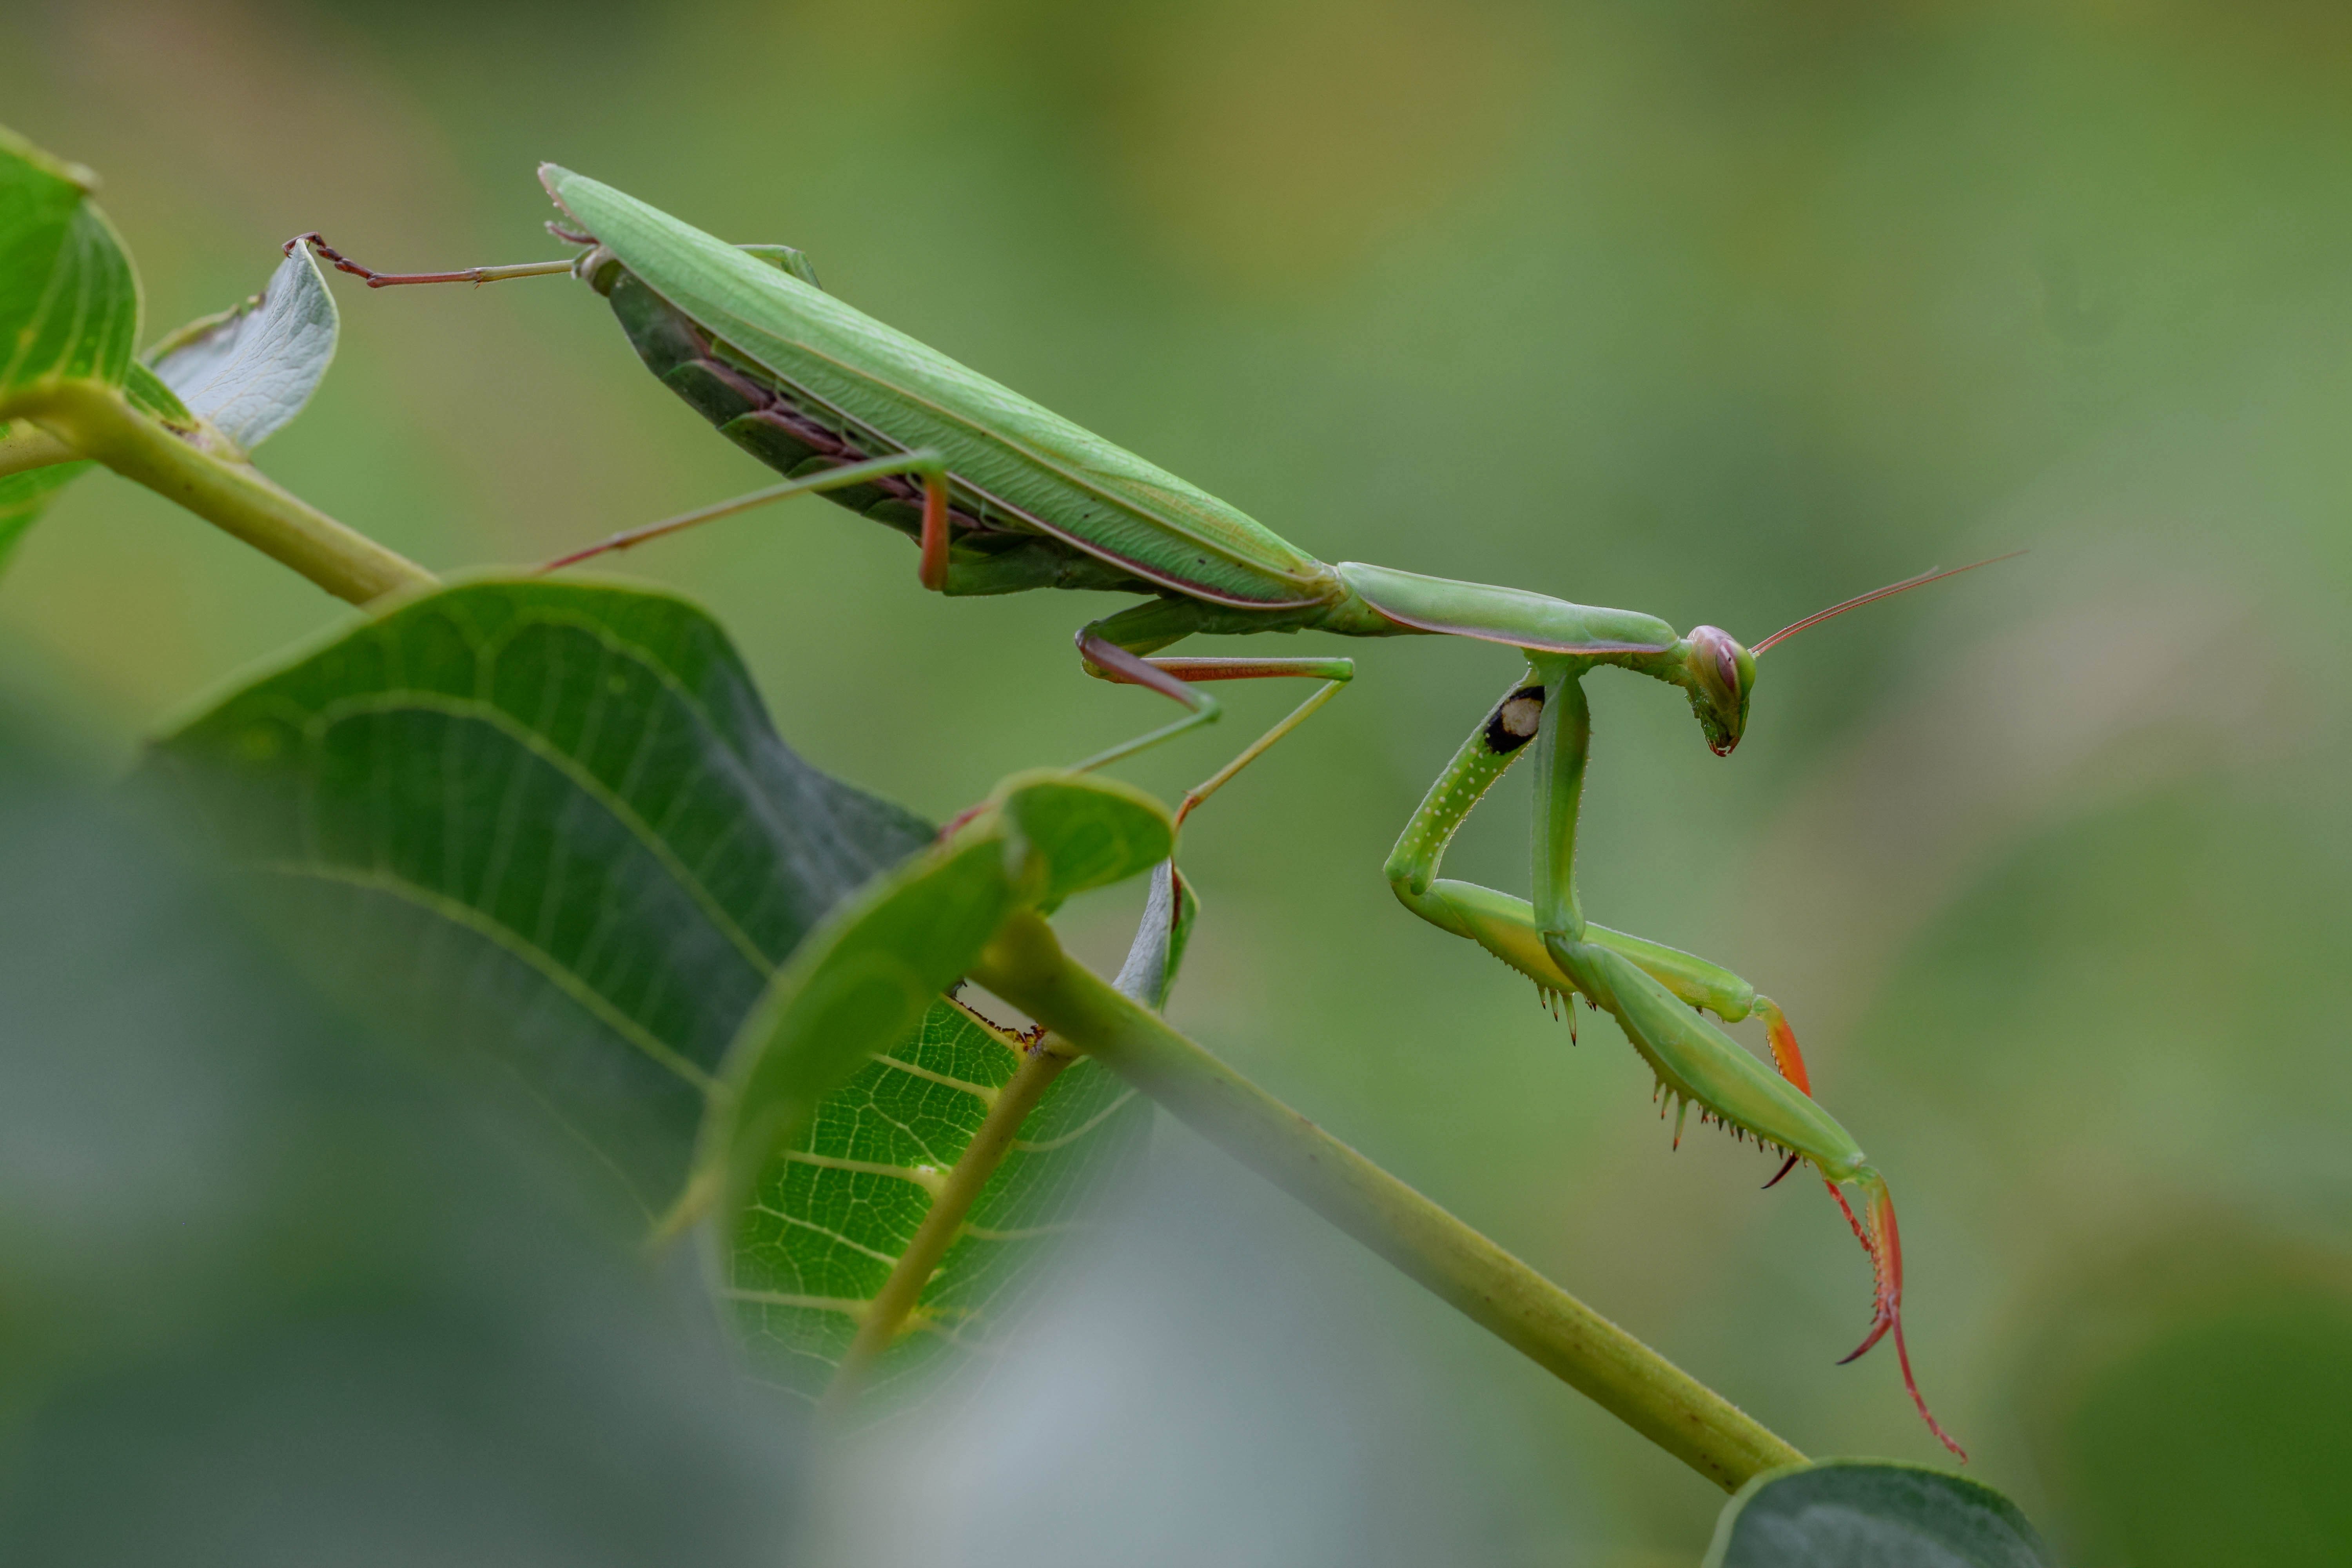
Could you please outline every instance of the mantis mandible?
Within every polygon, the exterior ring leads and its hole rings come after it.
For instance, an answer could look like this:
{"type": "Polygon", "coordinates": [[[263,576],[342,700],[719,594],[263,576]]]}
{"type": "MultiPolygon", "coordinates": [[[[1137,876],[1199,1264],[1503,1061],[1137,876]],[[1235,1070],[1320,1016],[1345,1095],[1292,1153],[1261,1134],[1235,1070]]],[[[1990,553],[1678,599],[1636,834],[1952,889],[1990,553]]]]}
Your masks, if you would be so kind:
{"type": "Polygon", "coordinates": [[[1801,1160],[1815,1166],[1874,1263],[1874,1320],[1853,1361],[1892,1331],[1906,1390],[1933,1434],[1964,1459],[1918,1393],[1903,1337],[1901,1247],[1888,1186],[1852,1136],[1813,1100],[1796,1037],[1778,1006],[1735,973],[1706,960],[1586,921],[1576,890],[1574,855],[1591,727],[1581,679],[1604,665],[1637,672],[1683,691],[1713,752],[1728,756],[1744,734],[1759,657],[1781,639],[1850,608],[1953,574],[1932,572],[1832,606],[1749,647],[1711,625],[1681,635],[1657,616],[1359,563],[1319,562],[1236,509],[854,309],[821,289],[806,258],[787,246],[733,247],[598,182],[548,163],[540,176],[565,217],[550,231],[585,250],[567,260],[423,274],[375,273],[305,235],[322,258],[375,287],[572,273],[605,296],[647,367],[738,444],[789,478],[785,484],[621,533],[550,564],[551,570],[792,495],[819,492],[917,541],[920,585],[953,596],[1055,587],[1133,592],[1145,601],[1084,626],[1076,638],[1087,674],[1155,690],[1184,706],[1184,717],[1080,763],[1097,768],[1219,717],[1204,682],[1275,678],[1317,679],[1318,690],[1183,800],[1177,822],[1339,690],[1354,673],[1349,658],[1152,656],[1190,636],[1316,630],[1349,637],[1455,636],[1500,644],[1522,655],[1526,668],[1465,742],[1406,826],[1385,868],[1398,900],[1427,921],[1476,942],[1531,980],[1555,1008],[1569,995],[1610,1013],[1656,1076],[1661,1109],[1675,1108],[1676,1142],[1689,1111],[1786,1157],[1773,1185],[1801,1160]],[[1470,810],[1524,751],[1537,766],[1532,902],[1438,876],[1444,847],[1470,810]],[[1765,1022],[1777,1074],[1707,1019],[1757,1018],[1765,1022]]]}

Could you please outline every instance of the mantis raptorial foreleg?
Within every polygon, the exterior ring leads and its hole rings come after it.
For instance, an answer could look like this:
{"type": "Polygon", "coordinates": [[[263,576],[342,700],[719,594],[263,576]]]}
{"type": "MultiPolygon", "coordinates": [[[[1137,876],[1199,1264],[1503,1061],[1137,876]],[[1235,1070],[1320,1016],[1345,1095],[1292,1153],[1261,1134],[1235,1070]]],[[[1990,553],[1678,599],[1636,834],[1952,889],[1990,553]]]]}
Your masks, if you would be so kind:
{"type": "MultiPolygon", "coordinates": [[[[1438,878],[1444,849],[1472,809],[1537,735],[1546,705],[1546,688],[1538,671],[1534,669],[1512,685],[1444,770],[1402,833],[1385,868],[1392,889],[1405,906],[1440,928],[1473,941],[1533,980],[1540,994],[1552,1001],[1584,991],[1549,952],[1531,903],[1478,885],[1438,878]]],[[[1737,973],[1696,955],[1591,922],[1581,923],[1585,939],[1628,960],[1684,1003],[1733,1024],[1753,1016],[1765,1022],[1776,1067],[1796,1087],[1810,1093],[1809,1075],[1798,1042],[1780,1008],[1737,973]]],[[[1780,1180],[1791,1166],[1786,1163],[1768,1186],[1780,1180]]]]}
{"type": "Polygon", "coordinates": [[[1811,1098],[1802,1059],[1780,1011],[1734,973],[1696,958],[1584,921],[1574,883],[1576,830],[1591,726],[1577,660],[1537,657],[1526,681],[1513,688],[1447,768],[1412,818],[1388,863],[1391,881],[1402,902],[1442,928],[1477,942],[1553,993],[1575,992],[1611,1014],[1657,1076],[1661,1095],[1678,1104],[1676,1140],[1692,1102],[1727,1130],[1787,1153],[1781,1175],[1801,1157],[1814,1163],[1873,1261],[1876,1288],[1873,1326],[1851,1361],[1892,1330],[1906,1388],[1933,1433],[1955,1453],[1966,1456],[1933,1418],[1913,1378],[1901,1323],[1903,1277],[1899,1235],[1886,1184],[1846,1131],[1811,1098]],[[1538,766],[1533,902],[1435,877],[1444,847],[1472,808],[1522,750],[1533,746],[1538,766]],[[1731,1022],[1752,1012],[1766,1019],[1782,1077],[1776,1077],[1703,1016],[1702,1009],[1731,1022]],[[1869,1218],[1866,1227],[1841,1188],[1848,1183],[1861,1189],[1869,1218]]]}

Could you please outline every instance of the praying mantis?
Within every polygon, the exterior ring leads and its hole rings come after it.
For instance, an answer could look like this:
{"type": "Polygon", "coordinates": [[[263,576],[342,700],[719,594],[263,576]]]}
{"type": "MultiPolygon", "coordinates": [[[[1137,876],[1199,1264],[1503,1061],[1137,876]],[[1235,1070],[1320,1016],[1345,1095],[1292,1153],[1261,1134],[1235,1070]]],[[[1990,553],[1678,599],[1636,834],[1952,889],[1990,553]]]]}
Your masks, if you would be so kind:
{"type": "Polygon", "coordinates": [[[1714,754],[1729,756],[1745,732],[1759,658],[1785,637],[1859,605],[1954,574],[1936,571],[1853,598],[1748,647],[1712,625],[1682,634],[1656,616],[1355,563],[1324,563],[1226,503],[862,313],[822,289],[805,256],[785,246],[731,246],[594,180],[547,163],[540,177],[564,216],[550,231],[584,250],[569,259],[436,273],[386,274],[358,265],[312,233],[292,239],[373,287],[572,274],[605,296],[646,365],[716,426],[788,479],[750,495],[617,534],[549,564],[550,571],[794,494],[820,493],[916,541],[921,587],[952,596],[1067,587],[1135,593],[1143,602],[1082,626],[1076,640],[1086,673],[1175,700],[1184,716],[1078,763],[1095,769],[1218,719],[1207,683],[1265,678],[1318,680],[1317,691],[1183,800],[1177,822],[1333,697],[1355,674],[1349,658],[1161,656],[1192,635],[1320,631],[1345,637],[1455,636],[1513,648],[1525,667],[1465,741],[1408,822],[1385,868],[1396,898],[1437,928],[1472,941],[1530,979],[1550,1003],[1575,996],[1611,1015],[1655,1075],[1661,1107],[1675,1109],[1677,1143],[1688,1111],[1786,1157],[1771,1186],[1801,1161],[1815,1166],[1874,1265],[1873,1322],[1851,1362],[1892,1332],[1908,1394],[1935,1437],[1965,1460],[1920,1395],[1904,1338],[1902,1250],[1889,1187],[1856,1142],[1813,1098],[1798,1040],[1780,1008],[1728,968],[1585,919],[1575,879],[1580,809],[1591,732],[1582,679],[1603,666],[1630,670],[1681,690],[1714,754]],[[1531,901],[1438,876],[1448,842],[1483,796],[1524,752],[1537,766],[1531,901]],[[1766,1026],[1773,1068],[1735,1043],[1721,1025],[1757,1016],[1766,1026]]]}

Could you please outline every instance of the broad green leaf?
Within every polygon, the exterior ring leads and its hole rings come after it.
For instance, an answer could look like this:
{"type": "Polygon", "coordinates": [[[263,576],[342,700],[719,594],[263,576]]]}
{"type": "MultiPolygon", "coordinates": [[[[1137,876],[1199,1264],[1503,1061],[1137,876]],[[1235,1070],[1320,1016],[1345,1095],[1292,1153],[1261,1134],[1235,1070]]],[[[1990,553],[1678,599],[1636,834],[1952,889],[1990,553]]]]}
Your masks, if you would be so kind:
{"type": "Polygon", "coordinates": [[[698,1332],[690,1279],[649,1271],[628,1240],[586,1222],[547,1130],[484,1114],[474,1076],[399,1053],[304,984],[176,838],[132,818],[118,791],[58,776],[0,714],[0,1244],[1,1563],[56,1568],[179,1564],[563,1564],[565,1568],[776,1563],[803,1508],[793,1424],[742,1398],[736,1360],[698,1332]]]}
{"type": "Polygon", "coordinates": [[[239,447],[248,451],[293,419],[321,382],[335,352],[339,327],[338,307],[307,247],[298,246],[283,258],[261,294],[215,316],[188,324],[158,344],[147,356],[156,377],[239,447]]]}
{"type": "Polygon", "coordinates": [[[709,1129],[710,1161],[725,1169],[723,1205],[731,1213],[776,1150],[803,1126],[821,1099],[876,1054],[888,1049],[916,1027],[937,995],[955,984],[1016,902],[1001,832],[984,816],[981,823],[847,903],[795,954],[747,1019],[730,1054],[730,1103],[709,1129]]]}
{"type": "Polygon", "coordinates": [[[1078,892],[1124,880],[1168,859],[1173,834],[1165,808],[1145,793],[1105,777],[1039,771],[1005,780],[996,793],[1003,816],[1019,837],[1022,879],[1044,878],[1027,900],[1048,911],[1078,892]]]}
{"type": "Polygon", "coordinates": [[[53,160],[5,129],[0,129],[0,404],[43,382],[85,379],[119,386],[127,375],[139,330],[140,302],[135,273],[111,226],[88,198],[96,180],[88,171],[53,160]]]}
{"type": "MultiPolygon", "coordinates": [[[[868,1063],[820,1103],[811,1123],[764,1170],[737,1222],[725,1291],[760,1376],[812,1400],[825,1392],[856,1333],[862,1311],[888,1277],[1020,1061],[1021,1040],[955,1003],[934,1000],[916,1031],[868,1063]]],[[[1083,1228],[1143,1151],[1152,1118],[1151,1103],[1098,1063],[1081,1058],[1055,1080],[970,1212],[960,1236],[922,1292],[908,1331],[873,1366],[866,1386],[877,1394],[908,1387],[964,1352],[987,1354],[1050,1279],[1050,1252],[1067,1234],[1083,1228]]]]}
{"type": "Polygon", "coordinates": [[[805,1124],[821,1098],[915,1027],[935,996],[957,984],[1009,912],[1018,905],[1049,906],[1074,892],[1131,876],[1167,856],[1173,837],[1164,807],[1131,786],[1082,774],[1036,772],[1004,781],[986,809],[954,837],[846,902],[780,972],[729,1053],[731,1100],[708,1131],[705,1157],[722,1188],[722,1213],[739,1208],[759,1172],[805,1124]]]}
{"type": "MultiPolygon", "coordinates": [[[[734,1270],[738,1312],[770,1377],[814,1393],[853,1332],[856,1295],[877,1288],[1020,1059],[1003,1035],[941,998],[1021,890],[1066,891],[1109,877],[1168,843],[1164,813],[1124,786],[1044,774],[1015,781],[956,840],[877,880],[873,873],[932,842],[922,824],[806,768],[772,736],[722,634],[697,611],[666,596],[536,581],[475,584],[408,603],[264,677],[161,746],[155,772],[178,776],[236,844],[271,870],[295,901],[302,932],[384,1012],[509,1061],[541,1099],[624,1172],[649,1215],[670,1208],[706,1093],[738,1068],[759,1128],[712,1121],[718,1146],[740,1131],[751,1201],[734,1270]],[[780,969],[815,983],[769,985],[780,969]]],[[[1136,1146],[1150,1111],[1094,1063],[1076,1062],[1055,1080],[921,1297],[916,1326],[876,1370],[887,1382],[954,1345],[982,1345],[1038,1284],[1041,1257],[1136,1146]]],[[[1147,968],[1163,992],[1181,932],[1166,918],[1146,925],[1147,968]]]]}
{"type": "Polygon", "coordinates": [[[160,745],[157,767],[180,775],[243,854],[268,868],[302,911],[299,928],[352,985],[428,1037],[491,1053],[616,1169],[650,1215],[666,1211],[678,1191],[726,1049],[781,964],[836,900],[931,839],[912,816],[812,770],[774,736],[746,672],[721,631],[697,608],[665,595],[536,580],[468,584],[392,608],[253,683],[160,745]]]}
{"type": "Polygon", "coordinates": [[[2047,1568],[2052,1561],[2039,1535],[2014,1503],[1990,1487],[1942,1471],[1881,1460],[1832,1459],[1766,1472],[1751,1480],[1726,1505],[1703,1568],[2047,1568]]]}
{"type": "MultiPolygon", "coordinates": [[[[767,1377],[814,1399],[837,1373],[869,1306],[904,1259],[936,1201],[951,1189],[976,1135],[1031,1043],[932,994],[959,978],[1009,911],[1132,875],[1168,853],[1171,835],[1164,807],[1129,786],[1077,774],[1037,773],[1009,779],[957,837],[861,893],[803,945],[746,1026],[733,1079],[743,1084],[736,1119],[713,1118],[714,1158],[727,1162],[718,1213],[731,1237],[724,1289],[767,1377]]],[[[867,1384],[900,1383],[951,1351],[988,1349],[1042,1278],[1044,1255],[1138,1146],[1149,1110],[1097,1063],[1079,1061],[1056,1078],[971,1205],[867,1384]]],[[[1153,1002],[1164,994],[1183,933],[1166,903],[1146,915],[1130,963],[1153,1002]]]]}

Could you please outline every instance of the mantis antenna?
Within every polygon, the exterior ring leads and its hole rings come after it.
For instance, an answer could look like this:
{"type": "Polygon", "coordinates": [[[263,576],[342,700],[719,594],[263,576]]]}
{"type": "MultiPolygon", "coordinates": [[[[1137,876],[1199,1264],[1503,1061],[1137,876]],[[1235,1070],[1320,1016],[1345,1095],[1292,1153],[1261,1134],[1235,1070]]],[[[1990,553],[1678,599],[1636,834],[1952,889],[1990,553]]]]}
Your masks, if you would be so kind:
{"type": "Polygon", "coordinates": [[[2028,552],[2021,549],[1957,568],[1932,570],[1864,594],[1812,614],[1776,632],[1752,646],[1750,655],[1759,657],[1776,645],[1802,631],[1863,605],[1900,594],[1931,583],[2021,555],[2028,552]]]}

